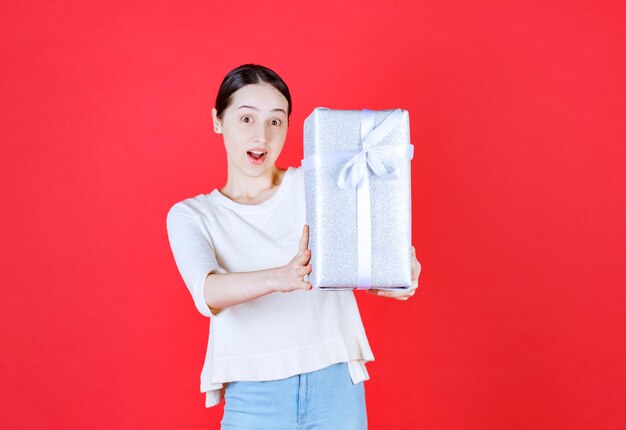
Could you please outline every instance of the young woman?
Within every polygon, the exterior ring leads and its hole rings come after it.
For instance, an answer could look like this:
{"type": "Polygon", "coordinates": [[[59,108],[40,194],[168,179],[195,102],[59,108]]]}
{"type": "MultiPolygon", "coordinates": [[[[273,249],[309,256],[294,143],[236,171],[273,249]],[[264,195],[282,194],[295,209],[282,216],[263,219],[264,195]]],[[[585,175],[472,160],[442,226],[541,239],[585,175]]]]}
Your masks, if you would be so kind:
{"type": "MultiPolygon", "coordinates": [[[[244,64],[228,73],[221,84],[213,111],[214,132],[222,135],[227,155],[228,178],[223,188],[177,202],[170,209],[167,218],[168,237],[177,266],[199,312],[212,319],[204,366],[201,375],[201,391],[206,393],[206,407],[218,405],[223,397],[225,402],[221,429],[367,429],[367,415],[363,380],[370,379],[364,363],[374,360],[362,323],[353,291],[319,291],[303,280],[311,270],[304,196],[304,177],[301,167],[278,168],[275,164],[285,142],[292,105],[288,87],[276,73],[262,65],[244,64]]],[[[414,295],[421,265],[413,258],[413,288],[402,292],[368,292],[404,300],[414,295]]]]}

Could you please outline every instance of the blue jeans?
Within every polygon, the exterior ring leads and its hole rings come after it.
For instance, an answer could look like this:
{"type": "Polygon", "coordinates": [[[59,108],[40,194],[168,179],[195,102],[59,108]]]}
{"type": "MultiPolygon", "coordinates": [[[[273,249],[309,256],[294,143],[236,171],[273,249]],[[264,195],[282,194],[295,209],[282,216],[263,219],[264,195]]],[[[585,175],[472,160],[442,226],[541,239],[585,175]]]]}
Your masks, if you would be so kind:
{"type": "Polygon", "coordinates": [[[367,430],[367,420],[364,381],[353,385],[347,363],[340,362],[318,370],[272,381],[234,381],[226,384],[224,396],[225,400],[224,412],[220,430],[367,430]]]}

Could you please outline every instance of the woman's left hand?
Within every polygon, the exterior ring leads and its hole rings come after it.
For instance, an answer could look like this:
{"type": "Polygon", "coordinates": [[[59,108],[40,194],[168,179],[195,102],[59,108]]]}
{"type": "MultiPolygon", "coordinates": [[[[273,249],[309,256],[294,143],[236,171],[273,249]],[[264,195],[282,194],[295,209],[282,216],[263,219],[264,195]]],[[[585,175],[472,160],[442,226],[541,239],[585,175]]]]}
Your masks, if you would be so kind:
{"type": "Polygon", "coordinates": [[[404,290],[394,291],[388,290],[370,289],[366,290],[368,293],[379,296],[394,298],[400,300],[406,300],[414,295],[415,291],[418,287],[418,279],[421,272],[421,265],[416,258],[414,245],[412,247],[412,252],[413,256],[412,265],[412,279],[411,288],[404,290]]]}

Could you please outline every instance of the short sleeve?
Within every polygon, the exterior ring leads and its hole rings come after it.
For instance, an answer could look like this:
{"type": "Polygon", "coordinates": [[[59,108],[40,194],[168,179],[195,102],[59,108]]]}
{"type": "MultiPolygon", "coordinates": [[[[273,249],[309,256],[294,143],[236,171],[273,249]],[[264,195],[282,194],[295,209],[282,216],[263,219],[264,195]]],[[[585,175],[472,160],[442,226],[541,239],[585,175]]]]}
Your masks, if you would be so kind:
{"type": "Polygon", "coordinates": [[[215,254],[215,250],[210,238],[205,235],[199,225],[200,219],[185,203],[179,202],[171,207],[168,213],[166,222],[168,238],[175,262],[180,274],[194,301],[197,310],[206,317],[218,317],[229,309],[227,308],[216,314],[209,308],[204,296],[204,284],[207,276],[212,273],[227,273],[224,269],[219,266],[215,254]]]}

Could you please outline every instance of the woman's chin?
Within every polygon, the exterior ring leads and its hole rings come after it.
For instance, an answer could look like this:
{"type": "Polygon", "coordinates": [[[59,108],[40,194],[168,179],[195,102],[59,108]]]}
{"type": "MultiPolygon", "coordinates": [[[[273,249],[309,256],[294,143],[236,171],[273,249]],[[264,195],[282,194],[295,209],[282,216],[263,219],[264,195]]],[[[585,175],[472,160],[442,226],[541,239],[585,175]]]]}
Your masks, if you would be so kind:
{"type": "Polygon", "coordinates": [[[269,159],[259,164],[253,164],[247,161],[241,165],[239,170],[245,174],[252,177],[256,177],[261,176],[265,174],[269,171],[273,171],[274,167],[274,161],[269,159]]]}

